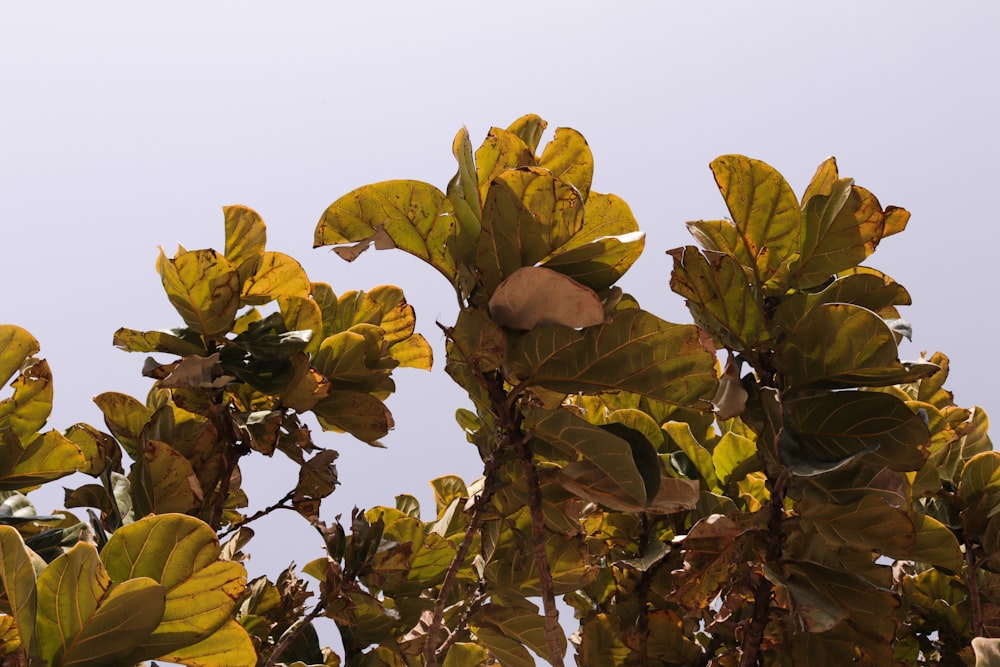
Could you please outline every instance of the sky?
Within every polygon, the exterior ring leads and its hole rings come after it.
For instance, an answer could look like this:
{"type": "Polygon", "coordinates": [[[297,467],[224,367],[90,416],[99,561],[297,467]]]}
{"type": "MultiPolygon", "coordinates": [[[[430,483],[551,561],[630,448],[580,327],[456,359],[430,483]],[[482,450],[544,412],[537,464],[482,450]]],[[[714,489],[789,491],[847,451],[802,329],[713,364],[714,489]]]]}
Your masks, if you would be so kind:
{"type": "MultiPolygon", "coordinates": [[[[144,357],[112,348],[112,333],[121,326],[145,330],[180,326],[154,271],[157,249],[224,247],[222,206],[241,203],[257,210],[268,225],[268,247],[298,258],[313,281],[329,282],[338,293],[389,283],[403,286],[438,360],[433,371],[397,370],[397,393],[388,402],[397,424],[380,451],[340,434],[313,433],[318,444],[338,449],[341,486],[323,505],[323,518],[392,502],[399,492],[418,496],[429,520],[434,502],[428,480],[451,472],[472,480],[482,465],[452,416],[469,402],[443,371],[443,339],[435,321],[451,325],[457,313],[453,291],[437,271],[400,252],[368,252],[352,265],[312,245],[313,229],[328,204],[357,186],[389,179],[423,179],[443,189],[456,167],[451,151],[452,136],[465,124],[477,146],[492,125],[503,127],[525,113],[538,113],[554,127],[574,127],[587,137],[596,162],[594,190],[623,196],[647,234],[646,253],[620,283],[648,310],[670,321],[691,322],[681,298],[669,292],[669,248],[692,243],[683,222],[727,216],[707,164],[720,154],[740,153],[769,162],[801,193],[820,161],[835,154],[841,173],[913,215],[905,233],[886,239],[868,262],[908,287],[915,304],[903,310],[915,337],[900,349],[904,360],[939,350],[951,356],[950,387],[958,404],[1000,415],[995,385],[1000,363],[989,342],[998,324],[996,174],[1000,5],[986,2],[654,2],[472,2],[225,2],[204,3],[9,3],[0,8],[0,322],[21,325],[37,336],[55,377],[55,406],[49,425],[60,429],[81,421],[104,427],[92,396],[110,390],[144,397],[150,382],[139,374],[144,357]]],[[[259,522],[249,572],[274,576],[294,558],[300,566],[320,554],[317,535],[297,516],[286,512],[259,522]]],[[[295,482],[295,466],[258,457],[242,467],[254,511],[279,499],[295,482]]],[[[56,508],[62,497],[57,492],[34,497],[42,513],[56,508]]]]}

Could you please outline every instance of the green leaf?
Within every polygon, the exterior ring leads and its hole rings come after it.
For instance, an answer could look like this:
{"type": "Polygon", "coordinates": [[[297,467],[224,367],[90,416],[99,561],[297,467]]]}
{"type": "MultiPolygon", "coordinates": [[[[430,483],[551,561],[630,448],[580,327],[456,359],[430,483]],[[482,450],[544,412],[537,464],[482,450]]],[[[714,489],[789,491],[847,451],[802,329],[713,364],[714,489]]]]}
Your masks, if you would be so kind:
{"type": "Polygon", "coordinates": [[[711,333],[717,336],[722,343],[739,351],[748,351],[767,337],[766,320],[763,309],[743,267],[729,255],[712,251],[700,252],[693,245],[668,251],[674,261],[670,284],[672,290],[686,299],[688,307],[698,324],[711,333]]]}
{"type": "Polygon", "coordinates": [[[799,503],[802,520],[810,522],[829,544],[834,547],[845,546],[866,551],[873,551],[895,558],[908,558],[913,551],[916,542],[913,523],[904,509],[892,506],[879,496],[867,495],[855,503],[846,505],[829,503],[799,503]]]}
{"type": "MultiPolygon", "coordinates": [[[[547,645],[545,633],[545,619],[538,614],[537,608],[533,605],[527,605],[523,607],[507,607],[496,604],[486,604],[478,610],[471,622],[481,629],[485,623],[492,624],[504,635],[531,649],[535,654],[541,657],[547,656],[547,645]]],[[[557,639],[559,644],[560,655],[565,655],[566,649],[566,639],[560,629],[557,639]]]]}
{"type": "Polygon", "coordinates": [[[881,318],[870,310],[849,304],[830,303],[816,306],[799,322],[775,357],[775,364],[788,378],[790,384],[796,388],[822,388],[837,389],[864,386],[885,386],[913,381],[932,374],[938,369],[936,365],[924,362],[899,363],[894,335],[881,318]]]}
{"type": "Polygon", "coordinates": [[[550,170],[553,176],[574,186],[580,193],[585,202],[588,197],[593,177],[594,167],[593,158],[590,148],[582,134],[570,128],[556,128],[554,137],[546,146],[538,162],[538,166],[550,170]]]}
{"type": "Polygon", "coordinates": [[[534,153],[537,149],[540,140],[547,126],[547,122],[536,114],[527,114],[520,117],[507,127],[507,132],[513,133],[522,140],[530,152],[534,153]]]}
{"type": "Polygon", "coordinates": [[[136,661],[158,657],[169,659],[165,654],[204,640],[228,623],[246,585],[246,572],[240,563],[219,560],[220,550],[218,538],[208,525],[192,517],[176,514],[167,514],[149,517],[118,529],[110,538],[101,553],[101,558],[111,578],[117,581],[148,576],[166,589],[166,604],[162,621],[147,639],[142,640],[131,657],[136,661]]]}
{"type": "Polygon", "coordinates": [[[240,289],[257,270],[262,261],[266,243],[266,226],[256,211],[244,206],[228,206],[223,208],[225,219],[225,256],[238,272],[240,289]]]}
{"type": "Polygon", "coordinates": [[[162,660],[194,667],[243,667],[256,664],[257,655],[250,637],[242,626],[233,619],[229,619],[223,626],[201,641],[170,650],[159,656],[162,660]]]}
{"type": "Polygon", "coordinates": [[[866,308],[883,316],[894,313],[896,305],[910,305],[911,299],[905,288],[884,274],[873,269],[858,267],[863,270],[840,276],[820,292],[798,292],[783,300],[776,310],[773,321],[787,330],[792,330],[808,311],[819,305],[830,303],[847,303],[866,308]]]}
{"type": "Polygon", "coordinates": [[[708,410],[717,386],[714,356],[702,346],[696,326],[670,324],[638,308],[618,311],[611,323],[589,328],[581,332],[560,327],[544,327],[535,329],[522,336],[510,352],[508,362],[522,386],[536,386],[567,393],[598,393],[608,391],[627,391],[676,405],[689,405],[708,410]]]}
{"type": "Polygon", "coordinates": [[[46,422],[51,412],[53,399],[52,376],[46,361],[40,360],[23,367],[20,374],[12,384],[14,392],[12,396],[0,401],[0,429],[9,429],[20,438],[22,442],[28,442],[31,438],[46,422]]]}
{"type": "Polygon", "coordinates": [[[32,654],[36,619],[37,598],[34,568],[28,551],[19,532],[11,526],[1,525],[0,530],[0,576],[7,605],[16,621],[22,647],[26,654],[32,654]]]}
{"type": "Polygon", "coordinates": [[[226,258],[213,250],[181,251],[172,259],[167,259],[161,248],[157,263],[157,269],[170,302],[192,330],[209,338],[219,337],[231,328],[240,304],[240,292],[239,275],[226,258]]]}
{"type": "Polygon", "coordinates": [[[467,128],[463,127],[456,135],[452,147],[453,153],[458,163],[458,171],[449,183],[447,189],[447,196],[453,207],[458,224],[455,226],[453,238],[449,244],[450,253],[458,265],[471,264],[476,241],[480,233],[482,212],[474,154],[467,128]]]}
{"type": "Polygon", "coordinates": [[[24,363],[27,359],[40,350],[38,342],[27,330],[14,325],[0,324],[0,386],[6,385],[10,379],[24,363]]]}
{"type": "Polygon", "coordinates": [[[754,441],[733,432],[726,432],[712,450],[711,456],[715,471],[719,479],[720,484],[724,486],[732,482],[739,482],[738,478],[730,478],[744,463],[754,458],[757,453],[757,446],[754,441]]]}
{"type": "Polygon", "coordinates": [[[502,667],[533,667],[537,664],[525,647],[519,641],[510,638],[498,630],[491,624],[475,625],[470,623],[470,628],[475,632],[478,642],[491,652],[502,667]]]}
{"type": "Polygon", "coordinates": [[[313,247],[367,241],[380,229],[384,229],[396,247],[416,256],[432,265],[454,284],[458,275],[454,258],[447,248],[456,224],[451,202],[436,188],[426,183],[415,181],[387,181],[358,188],[331,204],[321,218],[315,230],[313,247]]]}
{"type": "Polygon", "coordinates": [[[128,352],[161,352],[173,354],[180,356],[195,355],[205,356],[207,352],[202,344],[192,342],[170,332],[162,331],[148,331],[144,332],[120,327],[115,333],[113,339],[113,346],[128,352]]]}
{"type": "Polygon", "coordinates": [[[449,649],[442,663],[442,667],[479,667],[488,661],[489,655],[486,648],[475,643],[456,642],[449,649]]]}
{"type": "Polygon", "coordinates": [[[771,293],[783,293],[788,281],[788,264],[798,251],[801,214],[794,192],[781,175],[766,163],[739,155],[726,155],[715,159],[710,165],[720,191],[725,199],[733,221],[701,221],[688,223],[689,230],[705,248],[726,253],[751,270],[755,286],[766,288],[771,293]]]}
{"type": "Polygon", "coordinates": [[[261,305],[282,297],[291,297],[308,298],[311,290],[311,284],[306,273],[297,260],[283,253],[267,251],[262,254],[257,269],[245,282],[240,297],[240,305],[261,305]]]}
{"type": "Polygon", "coordinates": [[[322,427],[326,430],[347,432],[370,445],[379,446],[378,439],[385,436],[394,424],[391,414],[381,401],[368,394],[355,391],[339,390],[332,390],[328,396],[315,405],[312,409],[322,427]]]}
{"type": "Polygon", "coordinates": [[[958,540],[954,532],[938,520],[928,515],[918,512],[914,512],[911,517],[916,531],[916,539],[912,554],[913,560],[930,564],[952,573],[958,573],[962,570],[963,556],[958,540]]]}
{"type": "Polygon", "coordinates": [[[475,162],[481,201],[485,203],[488,191],[494,179],[506,171],[512,169],[537,166],[533,152],[519,133],[492,127],[482,145],[475,152],[475,162]]]}
{"type": "Polygon", "coordinates": [[[32,439],[25,448],[11,431],[0,431],[0,491],[11,491],[30,487],[64,477],[87,467],[87,460],[78,446],[57,431],[51,430],[32,439]]]}
{"type": "Polygon", "coordinates": [[[571,239],[583,227],[584,207],[579,192],[565,182],[556,179],[547,171],[536,167],[501,172],[491,183],[484,202],[482,228],[476,250],[476,265],[481,273],[480,281],[487,294],[491,295],[500,283],[520,268],[534,265],[571,239]]]}
{"type": "Polygon", "coordinates": [[[560,249],[555,251],[550,258],[542,261],[541,266],[557,271],[596,291],[600,291],[609,288],[631,267],[642,253],[645,243],[645,233],[637,231],[614,236],[601,237],[582,245],[564,251],[560,249]]]}
{"type": "Polygon", "coordinates": [[[669,436],[672,441],[694,466],[699,477],[710,491],[722,492],[722,483],[717,475],[712,453],[693,436],[689,423],[672,421],[663,425],[663,429],[669,436]]]}
{"type": "Polygon", "coordinates": [[[930,439],[929,431],[922,420],[897,398],[889,394],[863,391],[842,391],[794,399],[785,401],[785,427],[799,444],[801,457],[822,461],[834,461],[866,451],[865,459],[898,471],[918,471],[927,457],[926,447],[930,439]]]}
{"type": "Polygon", "coordinates": [[[152,417],[152,410],[131,396],[116,392],[106,392],[96,396],[93,400],[104,415],[105,422],[111,432],[119,441],[128,454],[134,459],[138,458],[140,450],[139,442],[143,429],[152,417]]]}
{"type": "Polygon", "coordinates": [[[323,319],[320,307],[313,298],[288,296],[277,298],[282,319],[288,331],[311,332],[308,342],[304,350],[310,354],[315,354],[324,335],[323,319]]]}

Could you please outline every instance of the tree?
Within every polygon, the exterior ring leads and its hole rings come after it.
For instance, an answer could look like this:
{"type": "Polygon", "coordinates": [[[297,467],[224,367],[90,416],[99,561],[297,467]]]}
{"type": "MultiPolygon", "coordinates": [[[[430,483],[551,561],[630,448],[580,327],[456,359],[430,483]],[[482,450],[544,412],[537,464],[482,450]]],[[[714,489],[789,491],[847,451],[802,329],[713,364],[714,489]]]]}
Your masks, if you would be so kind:
{"type": "Polygon", "coordinates": [[[953,405],[944,354],[901,363],[896,345],[910,330],[896,309],[911,302],[903,286],[862,263],[884,238],[904,230],[909,214],[840,176],[832,158],[822,164],[800,200],[771,166],[742,156],[720,156],[710,166],[733,219],[687,223],[699,245],[673,249],[670,287],[685,299],[695,324],[672,324],[643,309],[616,284],[644,249],[644,237],[624,200],[592,191],[593,159],[582,134],[563,127],[537,155],[545,121],[526,115],[506,129],[493,128],[476,152],[463,129],[452,144],[459,170],[444,191],[418,181],[388,181],[359,188],[336,200],[321,217],[313,240],[352,262],[368,248],[405,250],[436,268],[454,289],[461,311],[446,333],[445,371],[468,392],[472,409],[459,408],[456,420],[483,460],[483,476],[469,484],[453,475],[432,480],[436,509],[427,521],[413,496],[397,495],[395,506],[356,510],[347,525],[321,517],[321,504],[337,485],[336,452],[316,445],[301,416],[310,411],[320,426],[376,445],[394,424],[383,401],[393,390],[392,371],[400,366],[430,369],[431,353],[399,288],[342,293],[310,280],[294,258],[265,250],[265,225],[250,208],[225,209],[225,251],[183,249],[156,262],[168,296],[184,323],[177,330],[115,332],[115,345],[128,351],[174,355],[176,361],[145,363],[153,386],[145,402],[115,392],[97,396],[109,434],[84,424],[41,433],[53,399],[49,371],[31,334],[11,325],[1,327],[0,378],[13,381],[13,395],[0,404],[4,499],[0,516],[1,648],[5,664],[124,665],[157,658],[193,665],[533,665],[533,654],[562,665],[570,643],[581,665],[962,665],[998,649],[1000,630],[1000,456],[991,449],[986,414],[953,405]],[[319,590],[314,596],[293,570],[248,582],[241,562],[257,518],[291,508],[314,526],[327,554],[302,568],[319,590]],[[239,465],[243,457],[280,453],[302,467],[297,485],[268,508],[247,517],[239,465]],[[67,509],[87,508],[86,523],[69,513],[39,517],[21,492],[80,469],[97,481],[66,493],[67,509]],[[320,647],[312,620],[333,618],[342,637],[344,658],[320,647]],[[573,609],[580,628],[567,639],[555,603],[558,595],[573,609]]]}

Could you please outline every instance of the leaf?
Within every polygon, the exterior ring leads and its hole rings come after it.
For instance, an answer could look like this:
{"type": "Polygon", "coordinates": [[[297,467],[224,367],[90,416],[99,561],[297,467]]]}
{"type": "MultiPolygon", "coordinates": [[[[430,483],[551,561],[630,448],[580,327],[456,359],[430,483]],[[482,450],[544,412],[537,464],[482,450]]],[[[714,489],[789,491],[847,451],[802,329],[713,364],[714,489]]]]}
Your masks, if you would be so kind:
{"type": "Polygon", "coordinates": [[[329,395],[314,406],[312,410],[324,430],[334,430],[347,432],[370,445],[379,446],[378,439],[385,436],[394,424],[391,414],[382,402],[371,395],[355,391],[332,390],[329,395]]]}
{"type": "Polygon", "coordinates": [[[11,431],[0,431],[3,437],[0,441],[0,491],[9,491],[27,488],[67,476],[86,467],[87,461],[79,447],[57,431],[51,430],[32,439],[27,447],[23,446],[11,431]]]}
{"type": "MultiPolygon", "coordinates": [[[[542,261],[541,265],[559,272],[594,290],[599,291],[609,288],[631,267],[642,253],[645,243],[645,233],[637,231],[613,236],[599,237],[585,244],[567,250],[557,249],[549,258],[542,261]]],[[[572,243],[572,240],[561,248],[572,243]]]]}
{"type": "Polygon", "coordinates": [[[580,193],[583,200],[587,200],[590,190],[594,168],[593,158],[590,148],[582,134],[570,128],[556,128],[554,137],[546,146],[539,160],[538,166],[550,170],[553,176],[574,186],[580,193]]]}
{"type": "Polygon", "coordinates": [[[718,337],[722,343],[738,351],[748,351],[767,337],[764,311],[744,269],[737,261],[728,255],[712,251],[700,252],[693,245],[668,251],[674,261],[670,284],[672,290],[686,299],[697,324],[718,337]]]}
{"type": "Polygon", "coordinates": [[[548,171],[537,168],[504,171],[492,181],[485,197],[481,231],[476,249],[476,265],[480,273],[480,282],[487,295],[491,295],[500,283],[521,267],[532,266],[571,239],[582,228],[584,207],[579,193],[569,185],[554,178],[548,171]]]}
{"type": "Polygon", "coordinates": [[[342,246],[333,248],[334,252],[343,259],[349,262],[353,262],[366,250],[373,244],[376,250],[383,250],[392,249],[396,247],[395,243],[386,231],[383,224],[378,224],[373,235],[350,246],[342,246]]]}
{"type": "Polygon", "coordinates": [[[195,509],[202,500],[202,488],[189,460],[164,442],[149,439],[144,444],[143,455],[149,474],[153,505],[151,510],[158,514],[174,512],[186,513],[195,509]]]}
{"type": "MultiPolygon", "coordinates": [[[[491,624],[506,636],[529,648],[537,655],[543,657],[547,655],[547,645],[545,633],[545,619],[538,614],[537,608],[533,605],[522,607],[507,607],[496,604],[486,604],[478,610],[471,622],[481,630],[485,623],[491,624]]],[[[566,639],[561,630],[557,637],[560,655],[565,655],[566,649],[566,639]]]]}
{"type": "Polygon", "coordinates": [[[53,399],[52,376],[46,361],[41,360],[22,367],[21,373],[11,385],[14,391],[12,396],[0,401],[0,429],[9,429],[24,442],[28,442],[32,436],[45,424],[51,412],[53,399]]]}
{"type": "Polygon", "coordinates": [[[715,159],[710,165],[720,191],[725,199],[733,221],[695,222],[688,223],[689,230],[705,248],[726,253],[751,270],[755,286],[767,288],[772,293],[781,293],[787,285],[788,263],[798,251],[801,212],[794,193],[782,176],[766,163],[738,155],[726,155],[715,159]]]}
{"type": "Polygon", "coordinates": [[[113,343],[115,347],[130,352],[164,352],[180,356],[191,355],[204,355],[207,353],[202,344],[192,342],[170,332],[162,331],[150,331],[144,332],[120,327],[113,336],[113,343]]]}
{"type": "Polygon", "coordinates": [[[28,331],[18,326],[6,324],[0,324],[0,386],[6,385],[10,379],[22,366],[27,359],[40,350],[38,342],[28,331]]]}
{"type": "MultiPolygon", "coordinates": [[[[533,152],[518,133],[493,127],[489,132],[483,143],[477,150],[475,154],[475,162],[480,196],[479,200],[485,203],[490,186],[494,179],[507,170],[528,167],[537,166],[533,152]]],[[[544,129],[544,120],[540,124],[544,129]]]]}
{"type": "Polygon", "coordinates": [[[914,512],[911,517],[916,531],[915,545],[911,556],[913,560],[928,563],[951,573],[958,573],[962,570],[963,560],[963,555],[955,533],[945,525],[936,519],[920,512],[914,512]]]}
{"type": "Polygon", "coordinates": [[[697,327],[669,323],[639,309],[628,309],[618,312],[610,323],[589,328],[582,332],[559,327],[543,327],[532,330],[520,338],[509,354],[508,363],[521,384],[569,393],[595,393],[624,390],[676,405],[690,405],[708,409],[717,387],[714,356],[701,345],[697,327]]]}
{"type": "Polygon", "coordinates": [[[143,641],[159,623],[164,611],[164,588],[149,578],[139,577],[114,585],[102,600],[96,612],[89,619],[62,656],[61,665],[90,665],[96,667],[113,663],[129,653],[133,647],[143,641]]]}
{"type": "Polygon", "coordinates": [[[938,366],[924,362],[910,362],[904,365],[898,360],[895,339],[890,329],[879,316],[867,309],[847,304],[832,303],[816,306],[799,322],[775,357],[775,365],[786,374],[791,385],[796,388],[823,388],[836,389],[863,386],[885,386],[913,381],[935,373],[938,366]]]}
{"type": "Polygon", "coordinates": [[[266,243],[266,226],[255,210],[244,206],[227,206],[223,208],[225,220],[225,256],[236,270],[239,277],[239,285],[241,290],[246,281],[256,272],[262,260],[266,243]]]}
{"type": "Polygon", "coordinates": [[[927,456],[926,447],[930,439],[929,431],[921,419],[896,397],[886,393],[857,391],[842,391],[833,393],[799,398],[785,401],[785,427],[800,445],[801,457],[822,461],[834,461],[866,451],[865,459],[897,471],[913,471],[921,468],[927,456]]]}
{"type": "Polygon", "coordinates": [[[455,261],[447,246],[456,223],[451,203],[445,195],[429,184],[416,181],[387,181],[358,188],[340,198],[328,207],[315,229],[314,247],[367,241],[382,227],[396,247],[416,256],[432,265],[454,284],[457,278],[455,261]]]}
{"type": "Polygon", "coordinates": [[[207,356],[193,355],[183,357],[160,382],[159,386],[164,389],[177,388],[217,389],[236,379],[232,376],[224,375],[219,360],[219,352],[207,356]]]}
{"type": "Polygon", "coordinates": [[[232,621],[231,616],[245,588],[246,574],[243,566],[235,562],[219,560],[220,548],[218,539],[210,527],[198,519],[180,514],[165,514],[146,518],[118,529],[109,539],[101,553],[101,558],[111,578],[116,581],[148,576],[166,589],[166,603],[162,621],[147,639],[143,639],[131,656],[134,662],[159,656],[169,660],[166,654],[201,641],[232,621]]]}
{"type": "Polygon", "coordinates": [[[712,453],[695,438],[688,423],[672,421],[663,425],[663,429],[669,436],[674,445],[681,451],[694,466],[698,475],[709,490],[721,492],[722,486],[715,469],[712,453]]]}
{"type": "Polygon", "coordinates": [[[489,656],[485,647],[472,643],[460,642],[456,642],[449,649],[442,663],[442,667],[479,667],[486,664],[489,656]]]}
{"type": "Polygon", "coordinates": [[[26,654],[32,654],[36,619],[37,598],[34,566],[20,534],[14,527],[3,525],[0,529],[0,576],[7,605],[17,623],[17,631],[26,654]]]}
{"type": "Polygon", "coordinates": [[[847,303],[866,308],[882,316],[895,312],[895,305],[911,305],[911,298],[906,289],[886,275],[872,269],[867,269],[862,272],[850,273],[840,276],[820,292],[798,292],[783,300],[775,311],[774,322],[788,330],[792,330],[808,311],[819,305],[829,303],[847,303]]]}
{"type": "Polygon", "coordinates": [[[261,305],[282,297],[292,297],[307,298],[311,290],[311,284],[306,273],[297,260],[283,253],[267,251],[262,253],[257,270],[245,281],[240,298],[240,305],[261,305]]]}
{"type": "Polygon", "coordinates": [[[479,626],[470,624],[470,628],[474,632],[479,643],[489,650],[502,667],[533,667],[537,664],[530,654],[519,641],[509,638],[490,624],[486,624],[479,626]]]}
{"type": "Polygon", "coordinates": [[[536,114],[527,114],[520,117],[507,127],[507,131],[514,134],[523,141],[532,154],[536,151],[541,137],[547,126],[547,122],[536,114]]]}
{"type": "Polygon", "coordinates": [[[887,556],[905,559],[912,553],[915,545],[915,534],[913,524],[905,510],[891,505],[879,496],[867,495],[855,503],[847,505],[828,503],[800,503],[799,508],[803,520],[810,522],[831,547],[846,546],[864,551],[874,551],[887,556]]]}
{"type": "Polygon", "coordinates": [[[219,337],[230,329],[240,304],[239,275],[226,258],[211,249],[178,252],[174,259],[167,259],[161,248],[157,263],[157,269],[170,302],[192,330],[209,338],[219,337]]]}
{"type": "Polygon", "coordinates": [[[228,619],[225,624],[213,633],[199,642],[170,650],[158,657],[166,661],[182,664],[191,667],[243,667],[257,663],[257,655],[250,637],[242,626],[233,619],[228,619]]]}
{"type": "Polygon", "coordinates": [[[593,290],[560,273],[544,267],[526,266],[518,269],[498,286],[489,302],[490,313],[496,323],[509,329],[530,330],[540,326],[559,326],[577,329],[604,323],[604,305],[593,290]]]}
{"type": "Polygon", "coordinates": [[[339,454],[332,450],[322,450],[303,464],[300,470],[298,482],[295,488],[296,493],[302,494],[314,498],[323,498],[331,494],[335,489],[338,482],[337,469],[333,462],[338,458],[339,454]]]}
{"type": "Polygon", "coordinates": [[[119,441],[128,454],[134,459],[138,458],[140,449],[139,442],[143,429],[152,416],[152,410],[131,396],[116,392],[106,392],[96,396],[93,400],[104,415],[105,422],[111,432],[119,441]]]}

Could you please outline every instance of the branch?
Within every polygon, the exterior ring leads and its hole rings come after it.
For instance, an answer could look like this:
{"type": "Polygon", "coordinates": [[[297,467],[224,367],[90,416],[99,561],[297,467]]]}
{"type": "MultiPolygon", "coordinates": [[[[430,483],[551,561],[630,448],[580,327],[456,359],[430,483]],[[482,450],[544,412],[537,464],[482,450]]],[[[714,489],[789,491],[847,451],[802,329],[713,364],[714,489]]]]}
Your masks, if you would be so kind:
{"type": "Polygon", "coordinates": [[[974,548],[967,536],[964,541],[966,566],[965,578],[967,587],[969,592],[969,599],[973,615],[973,635],[980,637],[985,636],[984,631],[980,593],[978,582],[978,573],[975,560],[973,553],[974,548]]]}
{"type": "Polygon", "coordinates": [[[278,659],[281,655],[301,633],[310,622],[322,614],[325,604],[321,599],[306,616],[300,618],[291,625],[283,634],[265,664],[265,667],[273,667],[277,664],[278,659]]]}
{"type": "Polygon", "coordinates": [[[294,490],[288,492],[285,496],[275,503],[236,523],[232,524],[217,535],[221,539],[238,530],[242,527],[267,515],[279,509],[295,509],[285,504],[292,500],[295,494],[294,490]]]}

